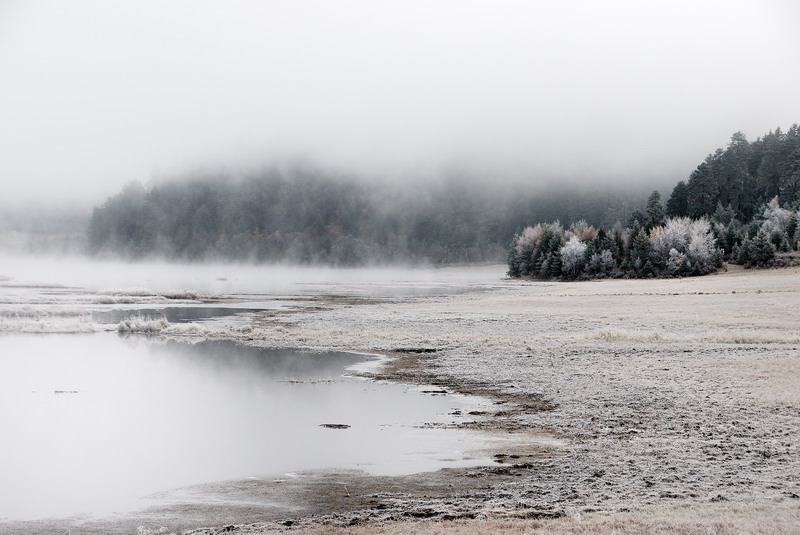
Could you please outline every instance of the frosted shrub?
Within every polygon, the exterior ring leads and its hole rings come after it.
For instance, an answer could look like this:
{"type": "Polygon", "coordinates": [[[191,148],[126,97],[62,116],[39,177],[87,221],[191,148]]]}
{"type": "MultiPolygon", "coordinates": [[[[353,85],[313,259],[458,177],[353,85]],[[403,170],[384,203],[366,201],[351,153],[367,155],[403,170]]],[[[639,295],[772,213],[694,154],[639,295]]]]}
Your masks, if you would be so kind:
{"type": "Polygon", "coordinates": [[[572,236],[568,242],[562,246],[560,253],[562,265],[562,272],[569,277],[575,277],[581,272],[584,266],[584,260],[587,248],[587,244],[583,242],[576,236],[572,236]]]}
{"type": "Polygon", "coordinates": [[[136,315],[124,319],[120,322],[117,329],[119,333],[131,334],[135,333],[146,334],[157,334],[170,325],[168,321],[164,318],[155,318],[147,316],[136,315]]]}

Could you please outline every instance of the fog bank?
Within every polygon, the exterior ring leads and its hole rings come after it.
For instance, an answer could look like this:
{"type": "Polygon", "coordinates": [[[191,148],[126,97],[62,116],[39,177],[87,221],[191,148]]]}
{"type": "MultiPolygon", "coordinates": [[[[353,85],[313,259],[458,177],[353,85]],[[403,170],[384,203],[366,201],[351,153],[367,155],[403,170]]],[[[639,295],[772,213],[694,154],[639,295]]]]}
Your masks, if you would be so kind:
{"type": "Polygon", "coordinates": [[[624,1],[598,3],[578,1],[555,4],[519,2],[268,2],[148,1],[124,3],[86,0],[75,2],[4,2],[0,7],[0,69],[6,82],[0,86],[0,142],[5,147],[0,173],[6,195],[19,199],[46,197],[66,201],[89,197],[97,203],[131,180],[179,174],[196,166],[221,166],[234,170],[302,158],[332,170],[403,181],[467,170],[494,181],[507,177],[636,182],[645,177],[685,177],[710,149],[739,129],[752,137],[797,119],[800,41],[792,23],[800,18],[800,9],[794,2],[673,2],[653,5],[624,1]]]}

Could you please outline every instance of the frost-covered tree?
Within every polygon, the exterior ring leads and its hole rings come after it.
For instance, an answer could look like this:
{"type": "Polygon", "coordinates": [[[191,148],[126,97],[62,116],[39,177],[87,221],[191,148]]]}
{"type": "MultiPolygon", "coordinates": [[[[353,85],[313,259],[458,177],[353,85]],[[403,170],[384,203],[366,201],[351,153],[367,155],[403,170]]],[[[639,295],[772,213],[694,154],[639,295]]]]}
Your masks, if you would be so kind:
{"type": "Polygon", "coordinates": [[[685,217],[668,219],[664,227],[657,227],[650,231],[651,251],[651,259],[657,270],[666,270],[667,274],[675,275],[694,274],[705,274],[714,271],[721,264],[721,254],[716,245],[714,236],[709,221],[705,219],[695,220],[685,217]]]}
{"type": "Polygon", "coordinates": [[[726,207],[723,207],[721,203],[718,202],[717,207],[715,212],[711,218],[713,222],[722,224],[723,225],[727,225],[735,218],[736,214],[730,204],[726,207]]]}
{"type": "Polygon", "coordinates": [[[717,247],[722,251],[724,259],[736,259],[737,255],[734,251],[742,242],[745,237],[745,230],[737,220],[733,219],[725,226],[719,223],[715,224],[714,232],[717,237],[717,247]]]}
{"type": "Polygon", "coordinates": [[[758,233],[753,241],[753,250],[751,262],[751,265],[765,266],[769,262],[775,258],[776,249],[766,232],[762,231],[758,233]]]}
{"type": "Polygon", "coordinates": [[[686,269],[693,274],[701,275],[710,273],[716,270],[721,264],[722,259],[720,251],[716,247],[714,238],[710,224],[707,220],[702,219],[692,222],[691,233],[686,252],[686,269]]]}
{"type": "Polygon", "coordinates": [[[582,219],[572,224],[570,228],[570,232],[581,239],[586,242],[593,240],[597,234],[597,231],[594,226],[588,224],[586,220],[582,219]]]}
{"type": "Polygon", "coordinates": [[[652,247],[652,258],[657,266],[661,266],[665,265],[671,249],[675,249],[681,253],[685,253],[691,238],[692,232],[692,220],[687,217],[670,218],[664,227],[656,227],[650,231],[650,240],[652,247]]]}
{"type": "Polygon", "coordinates": [[[572,236],[568,242],[562,246],[560,251],[561,265],[561,272],[568,278],[576,278],[582,271],[585,264],[585,255],[588,245],[576,236],[572,236]]]}
{"type": "MultiPolygon", "coordinates": [[[[538,224],[533,227],[526,227],[523,232],[515,237],[512,249],[509,253],[509,276],[516,277],[534,276],[548,278],[554,259],[564,241],[564,231],[559,222],[549,224],[538,224]]],[[[560,265],[558,259],[556,263],[560,265]]]]}
{"type": "Polygon", "coordinates": [[[606,249],[598,253],[592,254],[587,264],[587,270],[590,274],[598,276],[606,276],[612,272],[617,266],[616,261],[610,250],[606,249]]]}
{"type": "Polygon", "coordinates": [[[674,248],[672,248],[669,252],[668,258],[666,266],[668,273],[672,275],[679,275],[685,271],[685,262],[686,258],[685,255],[674,248]]]}
{"type": "Polygon", "coordinates": [[[796,232],[797,219],[795,213],[781,207],[777,195],[767,205],[764,209],[762,215],[763,221],[759,230],[767,235],[771,243],[780,251],[786,251],[794,248],[794,235],[796,232]],[[794,219],[793,229],[789,227],[794,219]],[[792,230],[791,236],[788,230],[792,230]]]}
{"type": "Polygon", "coordinates": [[[777,231],[781,232],[785,230],[794,213],[781,207],[777,196],[775,196],[767,205],[762,214],[763,222],[760,228],[769,234],[777,231]]]}

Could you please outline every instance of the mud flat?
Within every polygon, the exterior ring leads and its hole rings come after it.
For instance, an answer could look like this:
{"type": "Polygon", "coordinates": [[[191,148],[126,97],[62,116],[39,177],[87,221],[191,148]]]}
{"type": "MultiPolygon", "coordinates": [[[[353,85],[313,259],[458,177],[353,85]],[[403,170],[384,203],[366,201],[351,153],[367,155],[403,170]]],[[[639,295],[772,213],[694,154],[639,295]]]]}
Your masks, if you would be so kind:
{"type": "MultiPolygon", "coordinates": [[[[647,533],[795,533],[800,531],[800,270],[792,268],[766,271],[731,271],[701,278],[665,280],[609,280],[580,283],[499,281],[456,295],[362,299],[329,297],[286,313],[256,315],[247,330],[215,334],[262,346],[371,352],[394,357],[385,367],[370,372],[375,378],[421,384],[437,389],[488,396],[497,402],[487,414],[463,415],[460,424],[494,431],[543,433],[556,438],[560,445],[545,451],[497,452],[498,467],[410,477],[402,481],[352,479],[344,505],[340,498],[273,521],[252,525],[231,525],[192,531],[199,534],[227,532],[256,533],[303,529],[324,534],[346,528],[356,533],[461,533],[482,532],[647,533]]],[[[309,493],[325,501],[326,492],[309,493]]]]}

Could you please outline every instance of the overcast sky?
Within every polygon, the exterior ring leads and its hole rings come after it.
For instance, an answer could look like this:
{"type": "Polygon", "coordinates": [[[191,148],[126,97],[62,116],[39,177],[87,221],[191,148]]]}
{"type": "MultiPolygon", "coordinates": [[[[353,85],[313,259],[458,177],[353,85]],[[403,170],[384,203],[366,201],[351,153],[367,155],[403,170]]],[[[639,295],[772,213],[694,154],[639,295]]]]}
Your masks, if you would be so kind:
{"type": "Polygon", "coordinates": [[[0,1],[0,178],[4,199],[101,199],[131,180],[178,172],[193,166],[246,166],[301,157],[345,171],[403,177],[434,174],[446,168],[474,169],[491,175],[576,176],[592,179],[665,177],[684,178],[703,157],[740,129],[753,139],[773,128],[800,121],[800,3],[792,0],[620,2],[596,1],[301,1],[0,1]]]}

